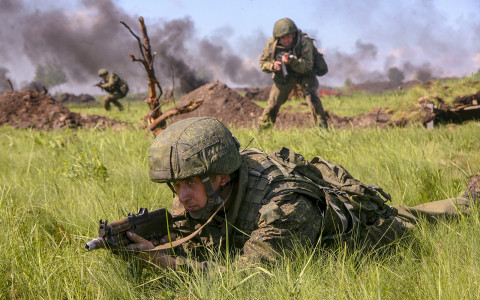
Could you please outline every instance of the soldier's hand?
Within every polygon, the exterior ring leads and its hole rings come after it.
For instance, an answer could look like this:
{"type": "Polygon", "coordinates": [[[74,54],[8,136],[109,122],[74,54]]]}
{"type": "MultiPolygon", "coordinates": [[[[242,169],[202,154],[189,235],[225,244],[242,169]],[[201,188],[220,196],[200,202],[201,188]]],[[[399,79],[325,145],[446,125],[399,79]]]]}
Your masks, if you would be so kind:
{"type": "Polygon", "coordinates": [[[282,61],[286,64],[290,64],[291,60],[289,57],[289,53],[284,53],[284,55],[282,57],[282,61]]]}
{"type": "MultiPolygon", "coordinates": [[[[282,62],[278,61],[274,61],[274,66],[273,66],[275,71],[279,71],[281,70],[281,66],[282,62]]],[[[283,57],[282,58],[283,60],[283,57]]]]}
{"type": "MultiPolygon", "coordinates": [[[[146,264],[153,263],[153,264],[163,268],[170,268],[175,266],[176,262],[175,258],[169,256],[163,251],[145,251],[155,248],[155,244],[159,245],[157,241],[149,241],[136,234],[132,232],[127,232],[127,237],[135,243],[125,246],[129,250],[144,251],[137,254],[137,258],[138,257],[143,260],[146,264]]],[[[166,238],[164,237],[160,240],[162,241],[166,238]]],[[[166,236],[167,242],[168,240],[168,236],[166,236]]]]}
{"type": "Polygon", "coordinates": [[[127,236],[133,243],[126,246],[127,251],[128,250],[141,251],[149,250],[155,248],[154,242],[158,245],[158,242],[154,241],[149,241],[140,236],[135,233],[131,232],[127,232],[126,234],[127,236]]]}
{"type": "Polygon", "coordinates": [[[176,235],[175,233],[171,233],[170,235],[170,239],[168,235],[166,235],[160,239],[160,244],[165,244],[176,240],[176,235]]]}

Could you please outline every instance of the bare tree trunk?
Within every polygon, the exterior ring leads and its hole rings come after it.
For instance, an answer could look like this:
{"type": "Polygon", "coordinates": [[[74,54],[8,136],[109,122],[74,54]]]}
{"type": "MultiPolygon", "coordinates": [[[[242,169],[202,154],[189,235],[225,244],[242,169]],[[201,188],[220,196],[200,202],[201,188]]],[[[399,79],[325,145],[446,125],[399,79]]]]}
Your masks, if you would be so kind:
{"type": "Polygon", "coordinates": [[[138,59],[133,55],[131,53],[129,56],[133,62],[139,62],[143,65],[147,75],[148,80],[149,98],[144,101],[148,103],[151,111],[143,118],[147,123],[147,128],[153,133],[157,127],[165,127],[166,123],[164,119],[161,123],[154,121],[162,115],[161,108],[159,100],[163,93],[162,89],[156,77],[153,65],[155,52],[152,54],[150,43],[143,17],[139,17],[139,20],[143,36],[143,45],[140,39],[130,28],[125,22],[121,21],[119,22],[124,25],[137,40],[142,58],[138,59]],[[157,88],[158,90],[158,96],[157,93],[157,88]]]}
{"type": "Polygon", "coordinates": [[[14,89],[12,83],[10,80],[11,79],[6,78],[5,80],[6,80],[10,87],[10,89],[13,93],[14,89]]]}
{"type": "MultiPolygon", "coordinates": [[[[165,112],[159,117],[153,121],[154,122],[149,125],[149,129],[153,132],[155,132],[158,128],[158,124],[165,122],[169,118],[176,115],[185,113],[190,112],[194,110],[200,106],[203,102],[203,100],[198,100],[196,101],[189,101],[186,105],[182,106],[174,107],[170,109],[165,112]]],[[[159,132],[158,129],[157,132],[159,132]]]]}

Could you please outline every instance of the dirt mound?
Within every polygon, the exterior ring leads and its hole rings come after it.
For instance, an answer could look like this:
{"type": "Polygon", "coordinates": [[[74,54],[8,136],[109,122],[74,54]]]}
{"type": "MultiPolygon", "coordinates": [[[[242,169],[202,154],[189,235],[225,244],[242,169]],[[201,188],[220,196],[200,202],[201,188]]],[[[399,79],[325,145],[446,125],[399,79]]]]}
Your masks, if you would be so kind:
{"type": "Polygon", "coordinates": [[[52,129],[73,128],[97,128],[104,129],[108,127],[116,129],[125,128],[127,123],[110,119],[106,117],[97,115],[88,115],[70,112],[69,110],[50,96],[31,90],[21,90],[17,91],[10,91],[0,95],[0,125],[8,125],[17,128],[52,129]]]}
{"type": "MultiPolygon", "coordinates": [[[[207,84],[189,93],[179,100],[177,106],[183,106],[193,102],[204,101],[193,111],[175,116],[170,118],[168,122],[172,123],[184,118],[202,116],[211,116],[219,119],[228,126],[258,128],[258,119],[262,113],[263,109],[247,98],[243,97],[234,90],[219,81],[207,84]]],[[[405,125],[406,121],[392,121],[392,114],[384,109],[380,108],[376,108],[368,113],[352,117],[341,117],[327,112],[327,117],[329,126],[337,128],[362,128],[376,126],[382,127],[393,126],[401,126],[405,125]]],[[[302,113],[283,112],[279,112],[276,122],[275,127],[281,129],[285,129],[294,127],[301,128],[313,127],[313,120],[310,114],[302,113]]]]}
{"type": "Polygon", "coordinates": [[[267,101],[268,100],[271,88],[271,86],[267,86],[269,87],[259,88],[251,88],[246,91],[245,96],[247,98],[251,100],[263,101],[267,101]]]}
{"type": "Polygon", "coordinates": [[[187,105],[189,102],[204,101],[199,107],[193,111],[172,117],[169,122],[170,123],[190,117],[205,116],[210,116],[218,119],[228,126],[241,127],[248,127],[257,126],[257,120],[263,109],[248,99],[242,96],[223,83],[217,81],[204,85],[184,96],[178,101],[177,106],[187,105]]]}
{"type": "Polygon", "coordinates": [[[64,93],[56,97],[57,101],[63,104],[68,103],[95,103],[96,101],[94,97],[90,95],[86,94],[75,95],[75,94],[68,93],[64,93]]]}

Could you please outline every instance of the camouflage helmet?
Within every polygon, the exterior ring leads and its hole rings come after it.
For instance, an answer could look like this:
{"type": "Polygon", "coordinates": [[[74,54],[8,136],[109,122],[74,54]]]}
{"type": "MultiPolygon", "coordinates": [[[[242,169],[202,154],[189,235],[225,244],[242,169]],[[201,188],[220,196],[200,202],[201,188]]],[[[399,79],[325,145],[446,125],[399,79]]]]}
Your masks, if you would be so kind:
{"type": "Polygon", "coordinates": [[[98,76],[103,76],[108,75],[108,70],[103,68],[99,70],[98,71],[98,76]]]}
{"type": "Polygon", "coordinates": [[[284,18],[279,20],[274,24],[273,35],[274,38],[278,38],[282,37],[291,33],[295,33],[298,30],[295,24],[291,19],[287,18],[284,18]]]}
{"type": "Polygon", "coordinates": [[[231,174],[239,168],[241,164],[241,157],[239,151],[240,145],[238,141],[226,127],[217,119],[210,117],[195,117],[182,120],[174,123],[169,126],[156,137],[149,151],[149,159],[150,179],[155,182],[162,183],[171,182],[197,176],[203,178],[209,175],[220,174],[231,174]]]}

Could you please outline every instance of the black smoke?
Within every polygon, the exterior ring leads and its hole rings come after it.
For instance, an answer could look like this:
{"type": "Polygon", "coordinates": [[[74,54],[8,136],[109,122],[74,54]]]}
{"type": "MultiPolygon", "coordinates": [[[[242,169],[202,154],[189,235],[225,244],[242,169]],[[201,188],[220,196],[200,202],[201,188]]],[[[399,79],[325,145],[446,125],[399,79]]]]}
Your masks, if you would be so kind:
{"type": "Polygon", "coordinates": [[[10,87],[7,80],[9,80],[8,76],[7,78],[8,69],[3,67],[0,67],[0,93],[3,93],[10,89],[10,87]]]}
{"type": "MultiPolygon", "coordinates": [[[[142,39],[138,18],[129,15],[121,9],[111,0],[84,0],[80,2],[88,14],[71,15],[60,9],[54,9],[47,11],[29,11],[27,6],[18,0],[0,0],[0,17],[11,29],[0,33],[0,39],[11,42],[0,44],[0,59],[12,60],[18,55],[26,55],[34,66],[42,64],[49,60],[55,60],[63,69],[72,83],[89,86],[97,80],[97,69],[106,68],[118,74],[129,82],[130,86],[146,87],[147,81],[144,69],[139,63],[134,63],[128,58],[129,53],[140,57],[137,41],[119,21],[124,21],[142,39]]],[[[155,72],[162,86],[168,88],[171,84],[171,69],[175,77],[175,85],[185,92],[190,91],[215,79],[239,85],[256,85],[263,80],[263,86],[271,80],[257,68],[244,65],[245,58],[235,55],[224,41],[214,43],[207,38],[199,38],[194,35],[195,27],[193,21],[188,17],[152,24],[146,24],[152,48],[155,53],[155,72]]],[[[32,78],[23,78],[24,82],[32,78]]]]}
{"type": "MultiPolygon", "coordinates": [[[[475,63],[465,58],[472,58],[471,49],[480,49],[480,22],[467,15],[454,25],[444,23],[443,13],[436,11],[432,1],[421,1],[412,8],[400,1],[394,4],[396,9],[388,9],[380,0],[371,0],[368,5],[344,0],[337,2],[327,2],[312,7],[311,11],[322,21],[313,29],[299,27],[325,49],[325,57],[330,72],[319,80],[323,84],[342,85],[347,77],[355,83],[388,80],[387,71],[394,66],[405,74],[406,79],[448,76],[470,68],[475,63]],[[342,45],[341,49],[335,48],[329,39],[321,36],[318,29],[325,25],[323,33],[329,30],[328,23],[322,20],[338,15],[345,27],[358,32],[358,37],[351,50],[345,50],[350,45],[342,45]]],[[[133,16],[119,7],[113,0],[89,0],[73,1],[79,8],[68,11],[52,5],[47,9],[47,0],[42,1],[42,10],[35,10],[24,0],[0,0],[0,59],[10,71],[9,75],[18,74],[18,70],[25,70],[17,81],[28,82],[33,79],[35,67],[52,60],[59,64],[69,79],[69,84],[92,89],[93,83],[98,82],[97,72],[98,68],[106,68],[117,73],[128,81],[131,88],[146,90],[147,81],[145,72],[139,63],[133,63],[127,55],[132,54],[139,58],[137,42],[119,21],[124,21],[141,37],[138,16],[133,16]]],[[[155,70],[162,87],[169,88],[171,84],[171,69],[174,73],[176,88],[181,87],[183,91],[189,91],[207,82],[218,80],[237,86],[265,86],[272,83],[270,75],[260,72],[258,59],[269,35],[262,32],[242,32],[243,37],[236,46],[228,38],[234,33],[224,32],[209,36],[198,37],[193,19],[189,17],[170,20],[157,20],[154,24],[146,23],[155,57],[155,70]]],[[[480,52],[477,56],[477,66],[480,62],[480,52]]],[[[298,24],[302,25],[302,20],[295,20],[298,24]]]]}

